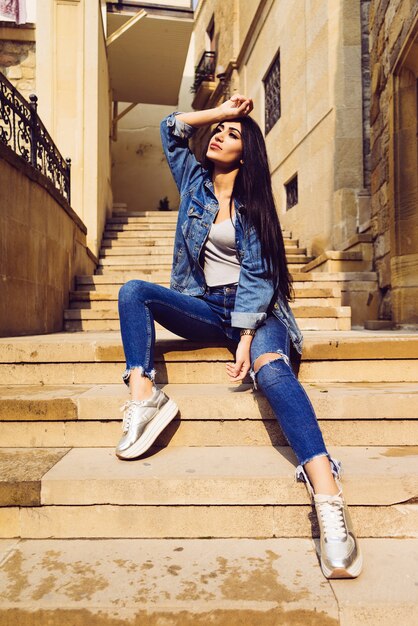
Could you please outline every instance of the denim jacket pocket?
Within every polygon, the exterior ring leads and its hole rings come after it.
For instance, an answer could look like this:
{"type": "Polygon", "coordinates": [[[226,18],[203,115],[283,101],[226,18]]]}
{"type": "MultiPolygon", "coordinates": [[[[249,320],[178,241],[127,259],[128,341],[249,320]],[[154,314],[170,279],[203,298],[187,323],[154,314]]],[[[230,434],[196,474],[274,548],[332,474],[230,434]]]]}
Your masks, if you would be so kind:
{"type": "Polygon", "coordinates": [[[185,238],[190,241],[195,240],[199,229],[201,228],[204,211],[204,207],[199,203],[192,199],[192,203],[187,212],[187,216],[184,220],[181,226],[182,231],[185,238]]]}

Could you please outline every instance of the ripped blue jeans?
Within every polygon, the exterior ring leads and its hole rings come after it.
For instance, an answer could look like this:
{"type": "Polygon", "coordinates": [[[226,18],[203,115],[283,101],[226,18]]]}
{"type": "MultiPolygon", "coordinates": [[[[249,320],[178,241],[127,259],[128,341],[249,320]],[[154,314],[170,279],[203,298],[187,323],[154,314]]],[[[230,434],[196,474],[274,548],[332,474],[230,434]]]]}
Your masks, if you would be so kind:
{"type": "MultiPolygon", "coordinates": [[[[183,294],[159,285],[140,280],[130,280],[120,289],[118,301],[122,340],[126,359],[126,368],[122,378],[129,386],[130,371],[134,368],[140,369],[142,374],[154,381],[156,373],[154,367],[155,321],[174,333],[186,339],[203,343],[225,343],[226,338],[236,343],[240,340],[240,329],[231,327],[230,314],[234,306],[236,285],[208,288],[203,296],[196,297],[183,294]]],[[[300,464],[296,471],[296,478],[308,483],[303,465],[317,456],[328,456],[334,476],[340,477],[342,471],[340,462],[332,458],[327,451],[311,402],[295,375],[289,362],[290,344],[289,334],[284,323],[270,314],[265,321],[257,330],[251,344],[251,367],[250,374],[256,387],[265,395],[282,430],[300,464]],[[278,357],[263,365],[254,374],[254,363],[258,357],[266,353],[277,353],[278,357]]]]}

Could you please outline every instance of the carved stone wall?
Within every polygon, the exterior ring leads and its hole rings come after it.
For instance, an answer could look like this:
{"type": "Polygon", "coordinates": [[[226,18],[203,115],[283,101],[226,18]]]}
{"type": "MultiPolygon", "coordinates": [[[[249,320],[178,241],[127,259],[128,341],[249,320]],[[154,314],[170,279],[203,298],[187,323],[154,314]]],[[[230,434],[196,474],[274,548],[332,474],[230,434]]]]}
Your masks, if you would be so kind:
{"type": "Polygon", "coordinates": [[[36,48],[35,41],[35,29],[31,26],[11,26],[9,22],[0,22],[0,70],[27,100],[30,94],[36,92],[36,67],[35,52],[36,48]]]}
{"type": "Polygon", "coordinates": [[[418,323],[418,315],[416,303],[418,296],[418,273],[417,174],[409,158],[405,168],[400,165],[406,150],[416,155],[417,108],[417,36],[418,6],[414,0],[371,0],[369,20],[370,31],[371,95],[370,122],[371,130],[371,215],[374,240],[374,255],[379,284],[383,296],[380,314],[381,319],[393,319],[400,323],[418,323]]]}

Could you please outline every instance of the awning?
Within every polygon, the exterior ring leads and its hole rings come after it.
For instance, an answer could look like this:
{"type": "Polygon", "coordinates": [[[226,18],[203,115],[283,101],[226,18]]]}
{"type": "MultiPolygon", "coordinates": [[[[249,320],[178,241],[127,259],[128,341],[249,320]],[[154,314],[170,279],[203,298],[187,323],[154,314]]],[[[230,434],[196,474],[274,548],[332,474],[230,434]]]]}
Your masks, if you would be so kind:
{"type": "Polygon", "coordinates": [[[108,59],[111,85],[113,92],[113,100],[122,102],[173,105],[177,104],[180,86],[194,22],[192,18],[178,17],[165,14],[159,15],[147,13],[138,19],[115,39],[112,42],[112,36],[136,14],[132,13],[107,13],[108,59]]]}

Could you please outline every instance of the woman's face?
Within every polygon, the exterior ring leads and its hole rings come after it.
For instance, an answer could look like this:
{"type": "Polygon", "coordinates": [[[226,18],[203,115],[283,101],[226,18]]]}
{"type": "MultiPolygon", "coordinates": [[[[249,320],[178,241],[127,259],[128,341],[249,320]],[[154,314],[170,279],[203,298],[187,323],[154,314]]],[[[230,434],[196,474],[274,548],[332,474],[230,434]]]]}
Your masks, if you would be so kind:
{"type": "Polygon", "coordinates": [[[232,169],[239,166],[243,151],[241,131],[241,123],[236,121],[223,121],[218,124],[210,140],[206,156],[216,166],[221,169],[232,169]]]}

